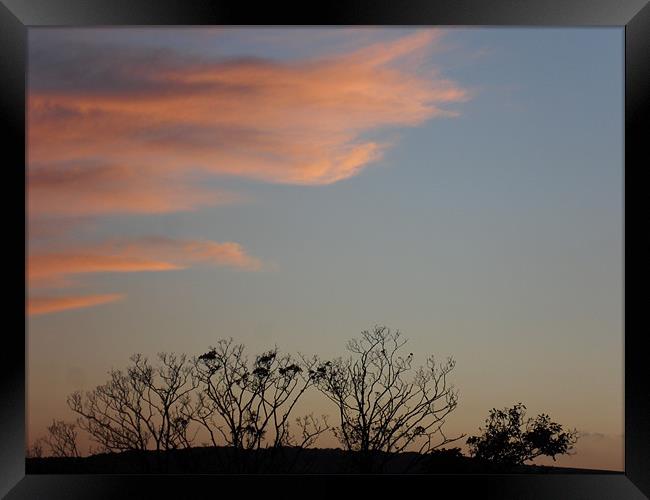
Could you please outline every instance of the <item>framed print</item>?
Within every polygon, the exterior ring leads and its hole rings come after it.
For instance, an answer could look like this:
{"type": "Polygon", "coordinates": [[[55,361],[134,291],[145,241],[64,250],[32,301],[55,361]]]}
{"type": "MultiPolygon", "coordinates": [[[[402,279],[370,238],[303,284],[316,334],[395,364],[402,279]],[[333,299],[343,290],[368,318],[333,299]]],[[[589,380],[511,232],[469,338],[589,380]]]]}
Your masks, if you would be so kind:
{"type": "Polygon", "coordinates": [[[26,293],[7,292],[8,340],[3,351],[1,493],[9,498],[110,498],[193,497],[240,488],[244,495],[319,489],[331,495],[351,486],[395,495],[414,485],[437,493],[490,498],[646,498],[650,493],[650,393],[642,330],[634,326],[641,296],[625,290],[643,279],[630,269],[629,217],[642,211],[639,180],[648,129],[650,8],[644,0],[517,2],[349,2],[315,8],[253,7],[230,2],[5,0],[0,4],[3,131],[9,177],[5,207],[11,240],[24,238],[25,246],[9,244],[8,280],[26,293]]]}

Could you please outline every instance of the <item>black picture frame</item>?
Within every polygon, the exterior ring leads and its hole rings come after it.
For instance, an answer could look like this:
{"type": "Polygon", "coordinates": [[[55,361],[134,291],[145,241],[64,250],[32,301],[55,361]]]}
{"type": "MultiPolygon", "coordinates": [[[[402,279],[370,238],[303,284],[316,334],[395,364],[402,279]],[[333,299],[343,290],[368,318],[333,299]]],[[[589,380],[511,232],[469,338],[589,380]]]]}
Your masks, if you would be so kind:
{"type": "MultiPolygon", "coordinates": [[[[170,25],[362,25],[551,26],[625,26],[625,222],[633,213],[643,214],[640,173],[648,162],[644,155],[650,128],[650,7],[647,0],[387,0],[354,0],[297,5],[269,2],[259,5],[223,0],[0,0],[0,106],[5,178],[2,214],[10,229],[4,247],[8,255],[4,271],[8,283],[5,301],[5,333],[1,351],[0,405],[0,495],[10,498],[178,498],[212,496],[237,488],[230,494],[341,494],[351,487],[362,487],[367,494],[395,494],[408,491],[441,494],[444,490],[464,498],[540,498],[637,499],[650,495],[650,370],[644,345],[645,329],[630,326],[641,312],[642,294],[625,293],[625,472],[618,474],[520,475],[344,476],[201,476],[25,475],[25,338],[26,334],[25,297],[15,290],[25,290],[25,247],[16,242],[25,240],[25,191],[19,187],[25,182],[25,87],[27,27],[49,26],[170,25]]],[[[624,231],[624,269],[625,291],[645,282],[642,267],[630,266],[630,259],[639,264],[639,247],[628,242],[629,231],[624,231]]]]}

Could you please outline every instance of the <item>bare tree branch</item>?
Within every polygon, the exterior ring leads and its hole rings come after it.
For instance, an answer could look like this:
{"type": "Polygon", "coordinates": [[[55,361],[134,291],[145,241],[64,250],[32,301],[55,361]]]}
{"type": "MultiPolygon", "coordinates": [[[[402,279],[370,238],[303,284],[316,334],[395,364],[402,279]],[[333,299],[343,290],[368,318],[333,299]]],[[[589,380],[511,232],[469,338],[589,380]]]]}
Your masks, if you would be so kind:
{"type": "Polygon", "coordinates": [[[352,339],[346,347],[352,354],[350,358],[323,362],[311,370],[320,391],[338,407],[340,425],[332,430],[345,449],[365,453],[373,452],[396,453],[414,447],[423,454],[460,438],[449,439],[441,432],[445,417],[457,407],[458,393],[446,380],[456,363],[450,358],[440,365],[431,357],[427,359],[426,365],[414,371],[412,367],[413,353],[402,355],[401,351],[406,342],[398,331],[393,332],[384,326],[377,326],[371,331],[363,331],[360,339],[352,339]],[[406,378],[412,372],[412,378],[406,378]]]}
{"type": "Polygon", "coordinates": [[[109,381],[84,394],[78,391],[68,397],[68,406],[79,415],[79,425],[104,451],[147,450],[153,441],[156,450],[166,450],[191,446],[192,438],[189,434],[191,392],[199,385],[192,366],[183,355],[159,353],[157,366],[153,366],[139,353],[130,358],[131,364],[126,371],[110,370],[109,381]]]}

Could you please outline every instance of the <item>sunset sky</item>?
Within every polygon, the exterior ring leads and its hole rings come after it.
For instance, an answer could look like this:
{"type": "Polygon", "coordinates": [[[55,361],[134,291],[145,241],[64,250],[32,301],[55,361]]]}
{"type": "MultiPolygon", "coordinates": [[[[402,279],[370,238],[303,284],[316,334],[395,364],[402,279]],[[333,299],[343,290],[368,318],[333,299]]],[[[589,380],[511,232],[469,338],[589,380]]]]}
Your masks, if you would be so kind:
{"type": "MultiPolygon", "coordinates": [[[[104,383],[108,369],[124,367],[131,353],[169,351],[200,354],[219,338],[232,337],[254,353],[276,345],[282,350],[329,357],[344,354],[345,341],[378,323],[403,331],[419,363],[430,353],[457,359],[453,381],[460,391],[459,408],[448,418],[448,432],[476,433],[490,409],[525,402],[531,414],[543,412],[583,434],[573,456],[558,459],[559,465],[623,470],[623,325],[622,306],[623,106],[623,30],[619,28],[547,29],[384,29],[358,28],[176,28],[30,29],[28,85],[28,439],[41,435],[52,418],[74,418],[64,401],[70,392],[104,383]]],[[[314,413],[335,413],[322,398],[314,394],[307,402],[314,413]]],[[[336,445],[329,436],[319,446],[336,445]]]]}

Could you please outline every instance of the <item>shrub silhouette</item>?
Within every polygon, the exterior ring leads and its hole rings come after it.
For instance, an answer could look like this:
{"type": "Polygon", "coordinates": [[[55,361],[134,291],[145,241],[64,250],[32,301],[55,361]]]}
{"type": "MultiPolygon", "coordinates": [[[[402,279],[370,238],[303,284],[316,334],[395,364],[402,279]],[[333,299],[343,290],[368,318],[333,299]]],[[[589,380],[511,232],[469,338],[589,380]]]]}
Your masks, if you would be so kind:
{"type": "Polygon", "coordinates": [[[52,456],[57,457],[80,457],[77,445],[77,439],[78,435],[76,423],[72,423],[59,420],[53,420],[52,424],[47,429],[48,433],[44,440],[45,444],[50,448],[52,456]]]}
{"type": "Polygon", "coordinates": [[[508,465],[520,465],[541,456],[550,456],[555,460],[556,455],[569,454],[577,440],[579,434],[574,430],[565,430],[561,424],[552,421],[548,415],[542,413],[535,418],[525,419],[526,411],[525,405],[518,403],[511,408],[491,409],[481,436],[472,436],[467,439],[471,456],[481,459],[508,465]]]}
{"type": "Polygon", "coordinates": [[[26,458],[43,458],[45,449],[44,451],[45,442],[44,438],[40,437],[33,441],[31,445],[27,446],[26,453],[26,458]]]}
{"type": "Polygon", "coordinates": [[[461,458],[464,456],[461,451],[460,447],[455,447],[451,448],[439,448],[432,450],[429,454],[430,457],[441,458],[461,458]]]}

